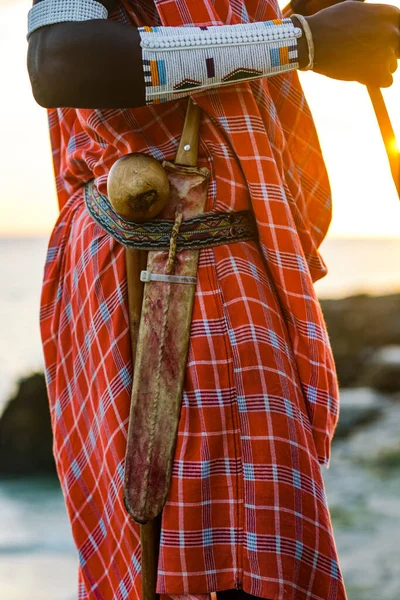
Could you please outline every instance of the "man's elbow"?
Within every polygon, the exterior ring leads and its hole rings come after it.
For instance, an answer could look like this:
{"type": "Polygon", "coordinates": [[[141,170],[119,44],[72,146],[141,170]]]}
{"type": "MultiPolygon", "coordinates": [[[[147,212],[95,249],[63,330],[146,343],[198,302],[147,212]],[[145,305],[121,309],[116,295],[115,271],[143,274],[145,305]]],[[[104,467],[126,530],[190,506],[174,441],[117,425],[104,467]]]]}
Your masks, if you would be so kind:
{"type": "Polygon", "coordinates": [[[44,30],[35,32],[31,37],[29,43],[27,61],[27,66],[33,94],[35,101],[41,106],[45,108],[53,108],[62,105],[62,90],[60,89],[61,79],[60,74],[65,72],[58,64],[57,55],[52,51],[49,45],[47,31],[44,30]]]}
{"type": "Polygon", "coordinates": [[[42,78],[40,76],[38,72],[29,69],[30,81],[31,83],[32,93],[35,100],[41,107],[46,108],[52,108],[54,105],[54,100],[48,90],[48,86],[43,84],[42,78]]]}

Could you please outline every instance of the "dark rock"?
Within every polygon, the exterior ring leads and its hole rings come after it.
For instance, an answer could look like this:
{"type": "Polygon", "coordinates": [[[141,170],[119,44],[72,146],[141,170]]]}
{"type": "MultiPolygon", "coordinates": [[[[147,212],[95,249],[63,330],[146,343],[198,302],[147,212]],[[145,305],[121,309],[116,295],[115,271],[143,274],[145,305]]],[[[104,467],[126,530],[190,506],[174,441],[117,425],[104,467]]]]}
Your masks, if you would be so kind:
{"type": "Polygon", "coordinates": [[[20,380],[16,394],[8,403],[0,419],[0,475],[14,475],[55,474],[55,466],[52,451],[52,433],[46,388],[43,374],[36,373],[20,380]]]}
{"type": "Polygon", "coordinates": [[[320,300],[326,323],[335,359],[340,387],[356,387],[368,385],[368,371],[371,359],[377,350],[383,346],[400,345],[400,294],[393,294],[381,296],[373,296],[365,294],[361,294],[341,299],[330,299],[320,300]]]}
{"type": "Polygon", "coordinates": [[[361,376],[364,383],[369,386],[379,391],[386,393],[394,393],[400,391],[400,346],[387,346],[375,352],[368,362],[364,372],[361,376]]]}
{"type": "Polygon", "coordinates": [[[334,441],[348,437],[352,433],[361,426],[374,422],[381,417],[386,407],[391,404],[387,397],[368,388],[355,388],[351,389],[340,389],[340,411],[338,424],[335,432],[334,441]]]}

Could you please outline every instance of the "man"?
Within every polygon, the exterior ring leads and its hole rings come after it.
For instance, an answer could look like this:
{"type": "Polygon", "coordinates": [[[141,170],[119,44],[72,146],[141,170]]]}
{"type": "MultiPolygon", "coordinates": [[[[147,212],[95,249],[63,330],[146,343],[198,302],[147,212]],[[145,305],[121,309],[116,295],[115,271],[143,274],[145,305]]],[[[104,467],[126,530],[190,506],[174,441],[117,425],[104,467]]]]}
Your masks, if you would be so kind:
{"type": "Polygon", "coordinates": [[[328,76],[386,87],[391,84],[399,50],[399,11],[395,7],[345,2],[306,17],[282,21],[274,1],[230,0],[149,0],[113,2],[70,1],[77,12],[67,12],[54,0],[32,18],[28,65],[35,98],[48,110],[55,171],[61,212],[50,240],[43,287],[41,325],[57,467],[79,555],[79,600],[140,598],[140,544],[137,525],[126,514],[122,497],[123,471],[132,380],[123,247],[94,221],[83,202],[88,183],[94,179],[97,191],[106,196],[108,172],[117,159],[132,152],[146,153],[161,161],[175,157],[189,92],[202,110],[199,163],[211,171],[206,211],[220,212],[253,211],[257,223],[258,241],[235,242],[201,250],[184,391],[170,491],[163,511],[157,589],[164,597],[206,599],[212,591],[227,599],[248,594],[272,600],[346,600],[320,467],[329,466],[330,445],[338,418],[338,386],[330,344],[313,283],[327,273],[318,248],[330,225],[331,207],[329,185],[313,123],[295,69],[309,67],[328,76]]]}

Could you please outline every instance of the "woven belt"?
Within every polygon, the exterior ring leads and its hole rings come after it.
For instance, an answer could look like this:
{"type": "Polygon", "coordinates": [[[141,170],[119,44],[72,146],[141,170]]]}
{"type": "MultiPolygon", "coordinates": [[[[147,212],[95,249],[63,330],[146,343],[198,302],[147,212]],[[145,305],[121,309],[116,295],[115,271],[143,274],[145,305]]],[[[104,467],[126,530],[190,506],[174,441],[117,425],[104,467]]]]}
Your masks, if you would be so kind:
{"type": "MultiPolygon", "coordinates": [[[[132,223],[120,217],[113,209],[107,197],[99,193],[93,181],[85,185],[85,202],[88,210],[94,221],[118,241],[127,247],[145,250],[168,250],[170,246],[170,238],[173,225],[173,221],[156,219],[143,223],[132,223]]],[[[184,220],[181,224],[177,238],[177,249],[198,249],[247,240],[257,240],[258,236],[255,220],[251,211],[239,211],[237,212],[207,212],[193,218],[184,220]]]]}

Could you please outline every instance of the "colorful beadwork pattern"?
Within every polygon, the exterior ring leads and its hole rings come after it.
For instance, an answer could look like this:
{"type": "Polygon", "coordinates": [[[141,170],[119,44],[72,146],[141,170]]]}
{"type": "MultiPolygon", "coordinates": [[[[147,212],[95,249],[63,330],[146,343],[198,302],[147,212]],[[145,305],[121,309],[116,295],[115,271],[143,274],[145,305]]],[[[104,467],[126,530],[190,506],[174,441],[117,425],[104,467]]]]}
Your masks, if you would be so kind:
{"type": "Polygon", "coordinates": [[[169,100],[202,90],[276,74],[298,68],[298,57],[297,40],[303,31],[295,26],[290,18],[226,26],[194,27],[140,27],[144,77],[146,89],[146,102],[150,104],[169,100]]]}
{"type": "MultiPolygon", "coordinates": [[[[107,197],[99,193],[92,181],[85,185],[85,202],[87,210],[98,225],[124,246],[144,250],[168,250],[170,246],[170,238],[173,225],[173,221],[157,219],[142,223],[132,223],[120,217],[113,209],[107,197]]],[[[257,239],[257,228],[251,210],[232,212],[207,212],[182,222],[177,239],[177,249],[201,249],[234,242],[257,239]]]]}

